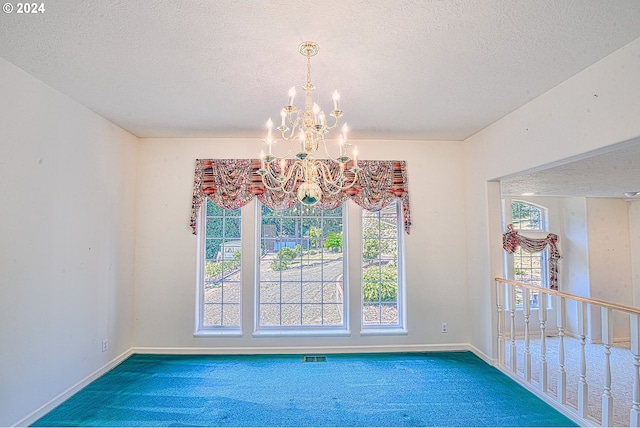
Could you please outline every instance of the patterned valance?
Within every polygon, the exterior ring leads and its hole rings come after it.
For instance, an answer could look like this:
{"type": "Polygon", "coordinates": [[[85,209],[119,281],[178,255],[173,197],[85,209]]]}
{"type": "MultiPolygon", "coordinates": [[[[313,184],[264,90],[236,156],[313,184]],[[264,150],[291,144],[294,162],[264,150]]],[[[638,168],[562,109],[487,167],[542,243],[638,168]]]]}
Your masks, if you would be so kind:
{"type": "MultiPolygon", "coordinates": [[[[198,159],[196,161],[190,226],[196,234],[196,215],[206,196],[224,209],[239,209],[255,197],[272,210],[283,210],[293,207],[297,202],[297,191],[286,193],[267,189],[262,182],[261,176],[257,172],[260,167],[260,159],[198,159]]],[[[406,164],[406,161],[358,161],[361,170],[358,175],[358,181],[352,188],[330,195],[323,182],[318,183],[323,190],[323,197],[318,206],[322,209],[335,209],[350,198],[360,206],[370,211],[378,211],[400,198],[402,202],[405,232],[409,233],[411,222],[406,164]]],[[[318,160],[329,164],[329,160],[318,160]]]]}
{"type": "Polygon", "coordinates": [[[549,284],[551,289],[558,290],[558,262],[561,258],[557,245],[558,236],[554,234],[548,234],[545,238],[539,239],[535,239],[529,238],[519,235],[517,231],[513,230],[513,226],[509,224],[506,231],[503,235],[503,249],[512,255],[519,245],[526,253],[534,253],[542,251],[548,246],[549,248],[549,270],[550,280],[549,284]]]}

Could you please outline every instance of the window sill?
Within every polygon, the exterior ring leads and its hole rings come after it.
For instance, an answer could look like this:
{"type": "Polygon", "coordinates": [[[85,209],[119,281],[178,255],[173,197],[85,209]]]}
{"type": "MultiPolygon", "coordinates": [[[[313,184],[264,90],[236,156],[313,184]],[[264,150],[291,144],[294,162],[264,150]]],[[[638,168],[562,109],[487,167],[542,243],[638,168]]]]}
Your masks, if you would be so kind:
{"type": "Polygon", "coordinates": [[[234,329],[228,329],[223,328],[219,329],[206,329],[198,330],[194,332],[193,336],[197,338],[200,337],[214,337],[218,336],[233,337],[242,337],[243,335],[242,330],[233,328],[234,329]]]}
{"type": "Polygon", "coordinates": [[[360,332],[361,336],[379,336],[390,335],[388,336],[395,335],[408,335],[407,329],[400,327],[392,327],[388,328],[384,327],[371,327],[369,328],[365,328],[360,332]]]}
{"type": "Polygon", "coordinates": [[[351,336],[351,331],[344,329],[315,329],[311,330],[297,329],[285,329],[287,330],[279,329],[260,329],[253,332],[253,337],[327,337],[346,337],[351,336]]]}

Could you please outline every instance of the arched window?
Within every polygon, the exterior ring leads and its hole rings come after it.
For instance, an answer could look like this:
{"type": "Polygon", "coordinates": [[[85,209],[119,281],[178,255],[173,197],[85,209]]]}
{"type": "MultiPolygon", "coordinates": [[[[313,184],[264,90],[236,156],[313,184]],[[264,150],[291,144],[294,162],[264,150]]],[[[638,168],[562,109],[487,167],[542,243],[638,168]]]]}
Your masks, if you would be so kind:
{"type": "MultiPolygon", "coordinates": [[[[539,252],[529,253],[518,247],[513,254],[506,254],[506,275],[510,279],[544,288],[549,288],[548,256],[548,249],[539,252]]],[[[517,200],[505,199],[505,208],[509,207],[503,214],[506,229],[506,224],[511,224],[514,230],[520,232],[531,238],[544,238],[548,233],[547,208],[533,203],[517,200]]],[[[530,298],[531,308],[537,308],[539,297],[537,291],[530,291],[530,298]]],[[[516,305],[521,307],[523,300],[522,292],[518,291],[516,298],[516,305]]]]}

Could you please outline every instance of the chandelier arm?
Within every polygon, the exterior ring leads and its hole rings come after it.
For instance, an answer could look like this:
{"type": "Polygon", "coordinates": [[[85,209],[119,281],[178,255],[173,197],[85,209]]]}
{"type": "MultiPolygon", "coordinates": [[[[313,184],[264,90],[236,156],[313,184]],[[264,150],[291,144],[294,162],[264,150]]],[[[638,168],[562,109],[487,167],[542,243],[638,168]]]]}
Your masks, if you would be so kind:
{"type": "Polygon", "coordinates": [[[298,179],[300,168],[299,166],[294,165],[288,172],[284,177],[270,169],[266,173],[262,178],[263,183],[267,189],[274,191],[278,191],[291,192],[295,187],[295,183],[298,179]],[[291,180],[295,175],[295,180],[291,180]],[[288,186],[291,189],[287,189],[288,186]]]}
{"type": "Polygon", "coordinates": [[[327,131],[332,130],[336,128],[339,122],[339,118],[331,114],[330,116],[334,117],[334,122],[332,126],[325,125],[325,128],[327,131]]]}
{"type": "Polygon", "coordinates": [[[357,175],[356,175],[349,185],[342,187],[335,186],[332,188],[330,187],[326,192],[330,195],[335,195],[350,189],[354,187],[357,181],[357,175]]]}
{"type": "Polygon", "coordinates": [[[287,118],[288,121],[290,126],[291,126],[290,131],[291,131],[288,137],[286,135],[286,128],[282,130],[282,135],[283,139],[288,140],[294,139],[294,135],[299,125],[300,119],[300,111],[296,109],[295,116],[295,120],[293,119],[294,117],[294,113],[290,112],[288,113],[287,118]]]}
{"type": "Polygon", "coordinates": [[[326,143],[324,139],[322,141],[324,150],[327,156],[327,158],[337,163],[340,163],[344,165],[344,162],[340,162],[337,158],[332,157],[328,150],[327,144],[326,143]]]}
{"type": "Polygon", "coordinates": [[[266,161],[266,164],[271,164],[274,162],[278,162],[282,160],[286,159],[291,155],[292,151],[291,143],[290,142],[289,147],[287,152],[285,155],[281,156],[274,155],[272,154],[273,157],[271,161],[266,161]]]}
{"type": "Polygon", "coordinates": [[[295,138],[294,136],[297,127],[293,125],[292,124],[290,129],[285,128],[285,129],[281,131],[281,133],[283,140],[290,141],[291,141],[295,138]],[[290,131],[289,135],[286,134],[287,131],[290,131]]]}
{"type": "Polygon", "coordinates": [[[281,185],[271,173],[270,172],[262,176],[262,181],[265,187],[269,190],[276,191],[281,190],[281,185]],[[273,185],[269,183],[273,181],[277,182],[273,185]]]}
{"type": "Polygon", "coordinates": [[[298,176],[298,172],[302,170],[302,166],[299,160],[295,160],[293,163],[288,166],[288,170],[284,178],[283,182],[286,183],[290,182],[291,178],[295,176],[296,178],[295,182],[298,176]]]}
{"type": "Polygon", "coordinates": [[[345,178],[344,172],[344,168],[345,167],[341,166],[337,177],[334,178],[331,174],[330,168],[325,164],[321,162],[317,162],[321,166],[317,169],[320,169],[324,183],[323,183],[329,192],[331,194],[335,194],[353,187],[357,181],[358,176],[357,172],[354,173],[354,177],[348,185],[343,185],[339,184],[341,178],[345,178]],[[337,189],[333,192],[332,189],[337,189]]]}

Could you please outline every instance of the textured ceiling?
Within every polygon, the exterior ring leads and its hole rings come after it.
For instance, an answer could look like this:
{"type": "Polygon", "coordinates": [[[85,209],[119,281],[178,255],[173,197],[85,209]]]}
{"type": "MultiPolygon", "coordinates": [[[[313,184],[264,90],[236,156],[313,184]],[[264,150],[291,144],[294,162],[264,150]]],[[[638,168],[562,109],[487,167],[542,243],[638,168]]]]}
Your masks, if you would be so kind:
{"type": "MultiPolygon", "coordinates": [[[[640,192],[640,138],[596,153],[586,153],[577,159],[511,177],[501,179],[501,190],[503,195],[515,196],[522,195],[576,197],[610,197],[627,199],[623,193],[628,192],[640,192]]],[[[640,193],[637,197],[631,199],[640,199],[640,193]]]]}
{"type": "Polygon", "coordinates": [[[276,120],[289,87],[305,83],[305,61],[296,48],[304,39],[318,42],[321,52],[312,60],[316,102],[329,111],[333,89],[340,89],[342,107],[355,139],[373,138],[463,140],[640,36],[640,0],[440,0],[210,1],[166,0],[144,1],[65,0],[45,2],[46,13],[33,15],[4,14],[0,15],[0,56],[139,137],[215,137],[236,136],[254,138],[260,136],[269,115],[276,120]]]}

